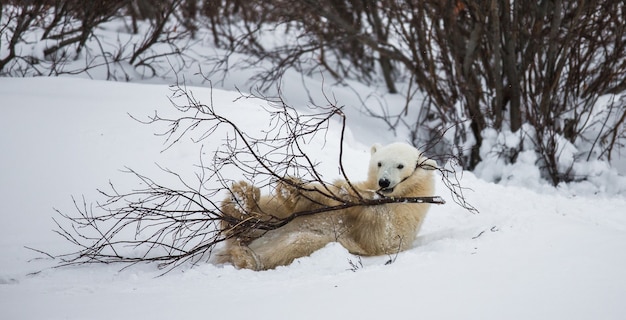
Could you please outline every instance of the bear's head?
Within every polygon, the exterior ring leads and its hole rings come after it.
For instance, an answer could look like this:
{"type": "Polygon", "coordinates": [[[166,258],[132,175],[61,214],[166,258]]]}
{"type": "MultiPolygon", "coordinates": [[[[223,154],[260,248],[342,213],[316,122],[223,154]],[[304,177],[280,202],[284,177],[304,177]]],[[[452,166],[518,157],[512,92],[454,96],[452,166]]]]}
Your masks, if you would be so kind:
{"type": "Polygon", "coordinates": [[[374,144],[371,148],[371,156],[368,175],[368,180],[371,184],[375,185],[375,189],[381,194],[388,197],[419,196],[428,196],[432,195],[434,187],[433,172],[437,167],[436,161],[426,158],[421,152],[411,145],[404,143],[393,143],[385,146],[378,144],[374,144]]]}

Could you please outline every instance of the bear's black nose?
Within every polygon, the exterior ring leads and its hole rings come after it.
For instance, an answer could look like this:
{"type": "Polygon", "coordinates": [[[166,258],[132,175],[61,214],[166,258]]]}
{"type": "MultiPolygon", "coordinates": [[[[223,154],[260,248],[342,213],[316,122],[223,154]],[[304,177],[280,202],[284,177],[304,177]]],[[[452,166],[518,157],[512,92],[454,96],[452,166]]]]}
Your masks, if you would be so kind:
{"type": "Polygon", "coordinates": [[[379,180],[378,183],[381,188],[385,188],[389,187],[390,183],[389,179],[383,178],[379,180]]]}

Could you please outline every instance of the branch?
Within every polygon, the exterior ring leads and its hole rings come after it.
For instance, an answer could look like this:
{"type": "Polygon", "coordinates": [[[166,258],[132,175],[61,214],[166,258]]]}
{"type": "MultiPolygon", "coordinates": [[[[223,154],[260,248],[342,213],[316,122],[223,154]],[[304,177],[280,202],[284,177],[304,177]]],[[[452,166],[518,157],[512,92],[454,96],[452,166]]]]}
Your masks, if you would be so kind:
{"type": "Polygon", "coordinates": [[[438,196],[432,196],[430,197],[391,197],[375,199],[366,199],[362,198],[355,202],[345,202],[339,205],[322,207],[317,209],[297,212],[294,213],[290,216],[275,223],[269,223],[260,225],[258,226],[264,230],[273,230],[281,227],[298,217],[320,213],[346,209],[353,207],[377,206],[394,203],[417,204],[423,203],[436,204],[445,204],[445,200],[438,196]]]}
{"type": "MultiPolygon", "coordinates": [[[[346,200],[324,181],[313,160],[302,148],[305,143],[328,128],[329,121],[336,115],[342,116],[341,135],[338,142],[340,153],[338,161],[343,177],[349,182],[343,168],[343,143],[345,127],[345,115],[332,103],[325,107],[319,107],[320,112],[308,115],[301,114],[278,98],[272,99],[250,95],[240,97],[245,99],[256,98],[269,103],[267,110],[272,120],[272,129],[264,132],[262,137],[252,137],[235,123],[217,112],[213,105],[212,96],[210,105],[200,104],[188,89],[176,85],[171,102],[182,115],[171,119],[161,117],[157,114],[144,123],[167,123],[169,128],[162,134],[166,137],[166,150],[184,137],[200,135],[193,141],[200,142],[209,137],[215,138],[218,128],[224,125],[233,136],[226,135],[224,149],[216,151],[210,164],[204,164],[202,148],[196,181],[185,180],[176,172],[162,168],[164,172],[178,180],[180,187],[175,188],[161,184],[129,168],[126,172],[135,176],[142,188],[120,193],[111,182],[108,191],[99,190],[105,201],[89,206],[83,197],[81,202],[73,200],[78,215],[69,215],[56,210],[62,219],[54,220],[58,227],[55,232],[77,247],[77,251],[56,256],[62,266],[92,263],[125,263],[131,265],[138,263],[155,262],[167,272],[178,266],[188,263],[192,265],[209,259],[213,250],[219,243],[232,238],[241,238],[279,228],[299,217],[355,207],[374,206],[396,203],[417,204],[423,203],[444,204],[442,197],[385,197],[379,194],[370,200],[360,195],[346,200]],[[315,191],[339,204],[332,206],[322,206],[312,210],[293,212],[289,216],[280,218],[248,210],[238,217],[223,212],[220,202],[225,191],[234,199],[238,197],[231,188],[232,180],[221,175],[225,166],[233,166],[250,181],[269,180],[268,184],[282,183],[305,193],[315,191]],[[305,183],[289,177],[292,172],[313,178],[305,183]],[[181,105],[174,102],[178,98],[184,98],[188,104],[181,105]],[[316,182],[321,188],[306,187],[308,182],[316,182]]],[[[463,199],[463,194],[457,192],[455,200],[463,199]]],[[[357,195],[356,189],[350,184],[357,195]]]]}

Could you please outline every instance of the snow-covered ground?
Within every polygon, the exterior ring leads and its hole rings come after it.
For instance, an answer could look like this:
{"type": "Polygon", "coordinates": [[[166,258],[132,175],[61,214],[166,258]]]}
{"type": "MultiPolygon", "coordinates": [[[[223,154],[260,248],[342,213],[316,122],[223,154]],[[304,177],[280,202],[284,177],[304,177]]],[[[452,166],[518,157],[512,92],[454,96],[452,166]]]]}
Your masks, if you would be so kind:
{"type": "MultiPolygon", "coordinates": [[[[399,254],[393,264],[385,265],[389,257],[357,258],[335,243],[286,267],[257,272],[207,264],[179,268],[164,275],[154,264],[140,265],[120,271],[121,265],[88,265],[49,270],[56,262],[46,258],[24,247],[32,247],[60,254],[74,249],[54,232],[54,207],[64,212],[73,210],[72,195],[94,202],[100,200],[96,188],[106,187],[109,181],[128,189],[137,182],[119,170],[127,166],[156,179],[164,175],[157,165],[193,175],[200,155],[199,145],[185,141],[163,152],[164,138],[154,135],[164,128],[140,123],[129,117],[146,118],[156,111],[170,113],[169,88],[164,85],[132,84],[65,78],[0,78],[0,299],[0,319],[421,319],[623,319],[626,315],[626,200],[623,193],[605,193],[597,185],[579,184],[555,189],[534,181],[526,186],[487,183],[466,172],[461,182],[467,189],[467,200],[481,212],[474,215],[455,205],[441,182],[436,191],[449,202],[432,208],[413,249],[399,254]]],[[[369,145],[375,142],[385,143],[398,138],[353,116],[350,123],[345,162],[354,180],[364,179],[369,145]]],[[[214,105],[235,117],[245,130],[261,130],[268,123],[258,123],[263,103],[257,100],[235,100],[239,93],[213,89],[214,105]]],[[[315,155],[326,164],[322,170],[330,180],[337,174],[334,144],[327,143],[328,150],[315,155]]],[[[204,153],[220,146],[220,138],[204,140],[204,153]]],[[[195,96],[208,101],[210,94],[207,88],[193,88],[195,96]]],[[[324,138],[335,142],[339,133],[333,127],[324,138]]],[[[351,104],[342,100],[342,92],[333,93],[339,104],[351,104]]],[[[624,190],[621,179],[606,181],[624,190]]],[[[294,105],[305,108],[294,94],[294,105]]]]}

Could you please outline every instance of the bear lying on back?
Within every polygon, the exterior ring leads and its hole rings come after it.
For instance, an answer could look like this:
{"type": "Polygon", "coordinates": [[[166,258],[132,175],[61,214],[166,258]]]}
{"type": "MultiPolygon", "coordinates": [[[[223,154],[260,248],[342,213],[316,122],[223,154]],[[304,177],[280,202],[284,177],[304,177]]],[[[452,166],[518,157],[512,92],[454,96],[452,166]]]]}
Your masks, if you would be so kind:
{"type": "MultiPolygon", "coordinates": [[[[218,263],[231,263],[238,268],[246,268],[256,270],[272,269],[278,266],[290,264],[296,258],[307,256],[331,242],[339,242],[351,253],[366,256],[392,254],[410,248],[424,220],[429,204],[393,203],[373,206],[358,206],[297,217],[282,227],[270,231],[252,230],[243,235],[227,240],[225,248],[218,256],[218,263]]],[[[404,143],[394,143],[386,146],[372,145],[367,181],[350,185],[345,181],[340,180],[331,185],[305,184],[297,187],[284,183],[278,184],[275,194],[261,197],[259,189],[244,182],[235,183],[231,189],[232,195],[224,201],[221,208],[224,215],[240,219],[252,216],[268,221],[273,218],[283,219],[296,212],[310,211],[322,207],[339,205],[345,200],[356,201],[360,198],[373,199],[384,197],[418,197],[433,196],[434,190],[433,170],[437,167],[436,162],[425,157],[416,148],[404,143]]],[[[226,233],[234,227],[224,221],[221,226],[226,233]]]]}

